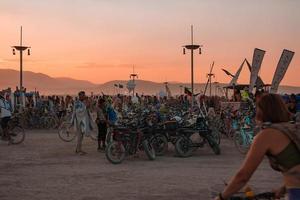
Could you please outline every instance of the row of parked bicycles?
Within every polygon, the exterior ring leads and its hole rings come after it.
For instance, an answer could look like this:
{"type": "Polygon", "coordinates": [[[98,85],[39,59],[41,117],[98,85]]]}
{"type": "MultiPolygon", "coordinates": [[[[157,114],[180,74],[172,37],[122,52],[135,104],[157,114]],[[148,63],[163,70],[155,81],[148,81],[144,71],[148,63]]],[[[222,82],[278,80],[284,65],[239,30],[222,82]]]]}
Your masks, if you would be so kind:
{"type": "MultiPolygon", "coordinates": [[[[158,156],[162,156],[167,153],[170,145],[173,145],[177,156],[182,157],[188,157],[192,155],[194,151],[205,146],[207,144],[215,154],[219,155],[221,151],[219,146],[220,142],[220,134],[205,114],[200,109],[192,111],[183,111],[183,108],[176,108],[170,108],[168,112],[163,114],[152,108],[135,108],[125,112],[121,113],[117,124],[110,124],[108,129],[107,138],[107,146],[105,152],[107,158],[111,163],[116,164],[122,163],[124,159],[128,156],[136,154],[137,152],[144,151],[150,160],[154,160],[158,156]]],[[[58,133],[60,138],[64,141],[69,142],[74,140],[76,136],[73,125],[69,121],[65,121],[60,126],[58,133]]],[[[97,132],[94,131],[90,133],[90,138],[97,141],[97,132]]],[[[93,119],[92,126],[97,131],[97,127],[93,119]]],[[[95,115],[91,117],[95,119],[95,115]]]]}
{"type": "MultiPolygon", "coordinates": [[[[187,157],[192,155],[195,150],[208,144],[216,154],[220,154],[220,149],[219,145],[222,137],[230,138],[234,143],[238,151],[244,154],[248,151],[256,132],[254,117],[254,108],[248,105],[243,108],[233,112],[230,105],[217,114],[209,115],[204,104],[202,106],[191,111],[178,107],[169,108],[169,112],[162,114],[150,108],[143,108],[133,109],[122,113],[121,117],[116,125],[110,125],[108,130],[107,149],[106,153],[108,160],[114,163],[120,163],[128,155],[135,154],[137,151],[144,150],[150,159],[154,159],[153,152],[154,149],[156,156],[161,156],[166,154],[170,145],[174,146],[176,154],[181,157],[187,157]]],[[[10,131],[13,139],[13,143],[18,144],[25,140],[25,133],[24,129],[36,128],[59,129],[58,134],[62,140],[68,142],[73,140],[76,136],[71,123],[71,113],[66,113],[62,116],[45,111],[26,111],[20,114],[14,114],[10,124],[10,131]]],[[[97,130],[89,134],[93,140],[97,140],[97,130]]],[[[98,129],[93,119],[93,124],[94,130],[98,129]]]]}
{"type": "Polygon", "coordinates": [[[25,129],[57,129],[63,121],[65,121],[66,116],[70,115],[71,114],[66,112],[62,113],[51,111],[50,111],[46,108],[29,108],[24,110],[23,111],[21,115],[20,113],[20,119],[22,124],[25,129]]]}
{"type": "Polygon", "coordinates": [[[239,109],[234,110],[229,106],[224,109],[220,113],[217,117],[216,122],[217,120],[217,125],[221,133],[228,138],[234,142],[236,148],[240,153],[245,154],[247,153],[253,141],[254,137],[259,130],[260,129],[256,126],[255,119],[255,110],[253,104],[250,102],[241,105],[239,109]]]}
{"type": "MultiPolygon", "coordinates": [[[[255,135],[256,131],[254,119],[254,108],[247,104],[240,109],[233,112],[229,106],[218,113],[210,115],[204,104],[192,110],[187,110],[177,107],[169,108],[168,112],[162,114],[156,110],[151,108],[138,108],[125,112],[121,113],[121,117],[115,125],[109,125],[107,136],[106,158],[112,163],[117,164],[122,162],[127,156],[135,154],[140,151],[144,151],[150,160],[154,160],[156,156],[162,156],[166,154],[171,144],[175,150],[176,155],[180,157],[188,157],[192,155],[194,151],[207,145],[210,147],[215,154],[219,155],[221,152],[220,148],[221,138],[226,137],[231,139],[234,143],[238,151],[243,154],[247,153],[255,135]]],[[[61,123],[59,130],[59,137],[64,141],[68,142],[73,140],[76,136],[73,130],[73,126],[69,120],[61,123]]],[[[89,135],[93,140],[97,140],[97,132],[95,131],[89,135]]],[[[97,125],[93,122],[94,129],[97,130],[97,125]]]]}
{"type": "Polygon", "coordinates": [[[170,112],[166,118],[165,116],[163,121],[159,121],[159,117],[155,111],[150,111],[146,110],[141,112],[131,113],[124,118],[122,120],[117,126],[112,126],[108,136],[108,145],[105,152],[108,160],[114,164],[119,164],[125,159],[127,155],[132,155],[140,151],[144,151],[150,160],[154,160],[156,156],[162,156],[166,154],[169,148],[169,144],[173,144],[177,156],[184,157],[191,156],[193,152],[198,148],[204,147],[205,143],[209,145],[215,154],[219,155],[221,152],[218,141],[219,141],[219,133],[215,133],[209,127],[208,121],[206,117],[185,112],[177,113],[170,112]],[[192,137],[196,135],[198,136],[197,141],[192,137]]]}

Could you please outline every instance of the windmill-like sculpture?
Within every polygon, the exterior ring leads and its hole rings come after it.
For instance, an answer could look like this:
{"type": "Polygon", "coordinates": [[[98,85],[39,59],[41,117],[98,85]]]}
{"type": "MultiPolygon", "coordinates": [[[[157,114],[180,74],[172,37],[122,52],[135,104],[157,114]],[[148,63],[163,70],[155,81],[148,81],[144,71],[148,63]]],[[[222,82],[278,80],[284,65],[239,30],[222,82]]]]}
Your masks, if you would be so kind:
{"type": "Polygon", "coordinates": [[[216,75],[212,73],[214,65],[214,61],[211,66],[210,71],[207,75],[208,80],[207,81],[206,86],[205,84],[204,95],[205,96],[207,90],[208,84],[209,86],[209,95],[211,98],[211,90],[212,78],[216,77],[214,76],[216,75]]]}

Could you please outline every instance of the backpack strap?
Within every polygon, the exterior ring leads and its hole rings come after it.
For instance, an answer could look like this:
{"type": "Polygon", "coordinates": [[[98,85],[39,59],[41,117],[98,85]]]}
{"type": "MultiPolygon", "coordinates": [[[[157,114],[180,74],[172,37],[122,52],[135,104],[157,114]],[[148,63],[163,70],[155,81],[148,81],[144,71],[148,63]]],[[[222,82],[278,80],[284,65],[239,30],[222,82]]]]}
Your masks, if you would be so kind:
{"type": "Polygon", "coordinates": [[[263,128],[270,128],[275,129],[281,132],[287,136],[297,147],[300,152],[300,123],[292,122],[285,122],[283,123],[278,123],[270,124],[263,128]]]}

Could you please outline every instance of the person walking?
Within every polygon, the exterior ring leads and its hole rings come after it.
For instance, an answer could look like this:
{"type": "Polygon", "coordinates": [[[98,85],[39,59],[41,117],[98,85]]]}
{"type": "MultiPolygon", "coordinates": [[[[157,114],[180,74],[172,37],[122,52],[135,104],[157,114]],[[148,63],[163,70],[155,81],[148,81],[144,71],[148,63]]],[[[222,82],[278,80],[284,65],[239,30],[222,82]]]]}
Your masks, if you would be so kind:
{"type": "Polygon", "coordinates": [[[106,110],[105,101],[105,100],[101,98],[98,100],[97,111],[97,116],[96,121],[98,128],[98,151],[103,150],[105,150],[106,146],[107,125],[107,120],[108,118],[106,110]]]}
{"type": "Polygon", "coordinates": [[[77,133],[77,144],[75,152],[80,155],[84,155],[87,153],[83,151],[82,150],[82,145],[83,137],[84,135],[89,136],[89,132],[91,131],[91,121],[90,123],[91,118],[88,110],[89,104],[85,95],[85,91],[81,91],[78,95],[78,100],[74,102],[74,107],[72,116],[72,120],[71,120],[77,133]]]}

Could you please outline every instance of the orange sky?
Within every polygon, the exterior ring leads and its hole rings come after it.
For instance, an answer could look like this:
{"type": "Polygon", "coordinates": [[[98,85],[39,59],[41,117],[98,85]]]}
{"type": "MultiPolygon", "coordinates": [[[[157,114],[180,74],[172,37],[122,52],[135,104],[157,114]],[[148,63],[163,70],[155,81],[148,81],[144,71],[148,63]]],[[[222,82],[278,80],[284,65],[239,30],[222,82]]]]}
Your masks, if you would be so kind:
{"type": "MultiPolygon", "coordinates": [[[[295,0],[255,0],[251,1],[229,0],[166,0],[162,1],[130,0],[45,0],[41,1],[33,0],[1,0],[0,5],[0,68],[19,69],[18,56],[13,56],[10,46],[19,44],[19,27],[23,24],[24,36],[24,44],[32,46],[32,56],[25,56],[24,70],[40,72],[56,77],[67,77],[86,80],[96,83],[101,83],[111,80],[120,79],[127,80],[134,64],[140,79],[162,82],[167,81],[173,81],[190,82],[190,55],[182,55],[182,45],[189,43],[190,39],[190,25],[194,24],[196,42],[203,45],[203,55],[195,55],[195,82],[204,82],[211,63],[215,61],[215,81],[224,82],[229,82],[229,78],[220,70],[223,67],[234,73],[245,57],[251,62],[254,48],[266,49],[265,57],[260,74],[266,83],[270,83],[283,48],[297,52],[294,57],[282,84],[300,86],[299,74],[300,70],[300,62],[298,52],[300,52],[300,14],[298,10],[300,2],[295,0]]],[[[249,72],[245,69],[241,76],[240,82],[245,83],[249,81],[249,72]]]]}

